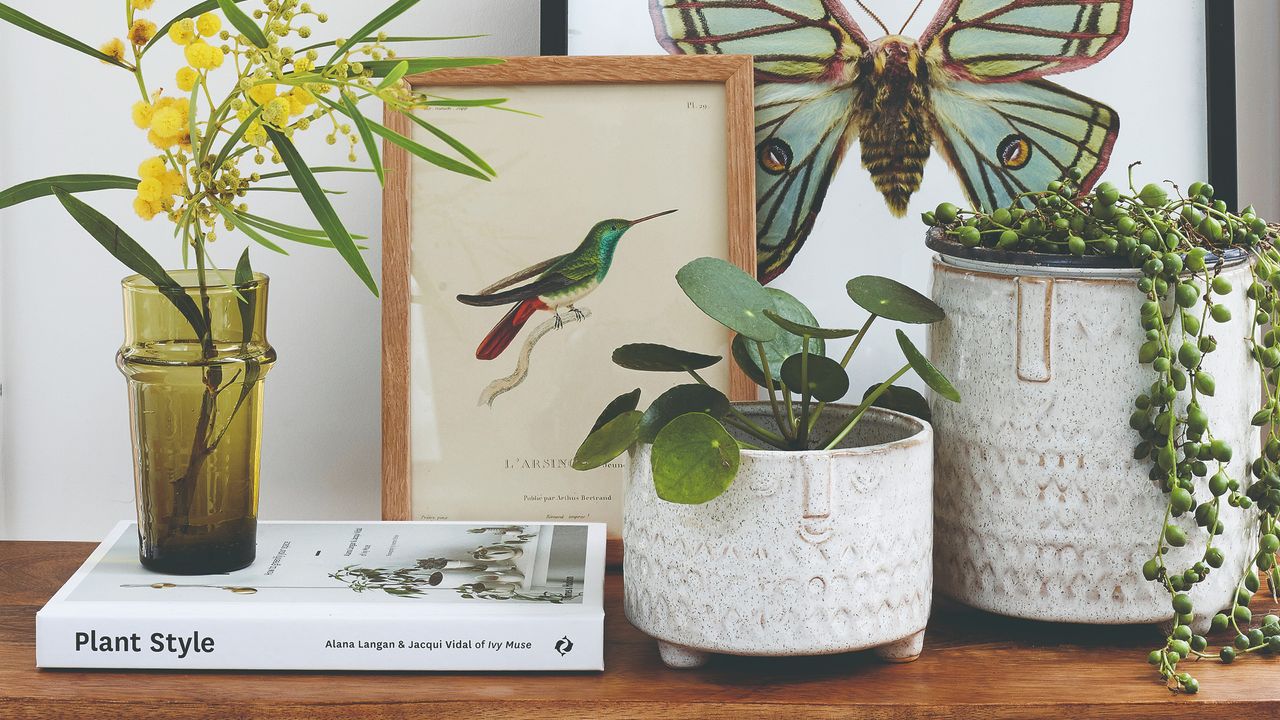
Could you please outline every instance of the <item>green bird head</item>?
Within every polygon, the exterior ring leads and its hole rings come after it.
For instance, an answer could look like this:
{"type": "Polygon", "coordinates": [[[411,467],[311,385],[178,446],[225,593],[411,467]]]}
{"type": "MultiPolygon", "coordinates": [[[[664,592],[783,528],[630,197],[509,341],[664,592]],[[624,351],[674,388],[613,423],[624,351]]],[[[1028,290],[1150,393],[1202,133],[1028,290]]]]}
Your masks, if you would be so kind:
{"type": "Polygon", "coordinates": [[[652,219],[674,213],[678,209],[672,209],[633,220],[621,219],[617,218],[604,220],[596,224],[589,235],[600,243],[606,245],[615,245],[626,231],[635,225],[652,219]]]}

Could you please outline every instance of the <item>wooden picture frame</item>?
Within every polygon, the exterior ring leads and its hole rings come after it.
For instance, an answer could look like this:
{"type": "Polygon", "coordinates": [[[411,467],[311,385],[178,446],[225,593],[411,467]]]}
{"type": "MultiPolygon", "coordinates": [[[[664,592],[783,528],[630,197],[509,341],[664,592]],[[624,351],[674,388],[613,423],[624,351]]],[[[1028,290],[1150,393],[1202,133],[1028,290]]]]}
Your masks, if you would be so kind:
{"type": "MultiPolygon", "coordinates": [[[[552,57],[510,58],[498,65],[442,70],[405,78],[416,87],[439,88],[446,96],[449,88],[533,85],[587,86],[600,85],[711,83],[724,87],[726,127],[728,260],[754,274],[755,261],[753,80],[751,59],[746,56],[552,57]]],[[[407,151],[388,143],[384,146],[385,183],[383,203],[382,424],[382,519],[414,520],[411,424],[411,291],[413,231],[412,222],[412,158],[407,151]]],[[[750,380],[731,364],[727,393],[734,401],[755,399],[758,392],[750,380]]],[[[391,130],[411,136],[412,123],[400,114],[388,112],[384,121],[391,130]]],[[[608,398],[582,398],[583,402],[602,407],[608,398]]],[[[612,557],[616,560],[620,545],[611,538],[612,557]]],[[[690,304],[688,312],[698,314],[690,304]]]]}

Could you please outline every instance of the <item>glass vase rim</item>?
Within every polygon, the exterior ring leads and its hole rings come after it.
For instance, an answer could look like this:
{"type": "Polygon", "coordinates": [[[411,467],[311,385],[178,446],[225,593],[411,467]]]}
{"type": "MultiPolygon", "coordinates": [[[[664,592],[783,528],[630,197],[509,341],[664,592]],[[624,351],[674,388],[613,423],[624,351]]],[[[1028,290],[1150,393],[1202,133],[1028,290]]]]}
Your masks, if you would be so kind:
{"type": "MultiPolygon", "coordinates": [[[[269,275],[255,271],[250,281],[228,285],[221,282],[216,274],[206,270],[206,281],[211,280],[216,282],[206,282],[206,291],[210,293],[230,293],[233,287],[236,291],[251,291],[269,285],[269,275]]],[[[126,291],[145,292],[158,292],[158,286],[151,280],[140,274],[133,274],[121,279],[121,285],[126,291]]],[[[198,290],[201,286],[198,282],[198,271],[193,269],[166,271],[169,276],[174,279],[183,290],[188,291],[198,290]]]]}

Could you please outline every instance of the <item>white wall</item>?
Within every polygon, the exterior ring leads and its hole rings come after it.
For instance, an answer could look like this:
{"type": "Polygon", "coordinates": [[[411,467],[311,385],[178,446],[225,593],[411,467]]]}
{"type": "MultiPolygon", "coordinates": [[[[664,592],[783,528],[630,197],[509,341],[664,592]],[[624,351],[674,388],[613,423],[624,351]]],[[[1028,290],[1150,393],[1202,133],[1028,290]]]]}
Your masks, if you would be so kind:
{"type": "MultiPolygon", "coordinates": [[[[94,539],[134,513],[126,389],[112,359],[123,337],[118,281],[127,272],[84,233],[54,201],[45,199],[0,212],[0,418],[0,537],[39,539],[94,539]]],[[[288,259],[254,248],[255,267],[272,276],[269,336],[281,359],[267,382],[261,514],[268,519],[377,518],[380,511],[380,306],[335,253],[292,246],[288,259]]],[[[134,173],[137,163],[154,152],[130,122],[129,109],[137,93],[130,75],[0,23],[0,100],[0,188],[35,177],[71,172],[134,173]]],[[[391,26],[401,34],[429,35],[490,34],[486,39],[414,46],[418,54],[537,54],[539,4],[533,0],[427,0],[391,26]]],[[[95,46],[122,22],[120,2],[5,0],[13,6],[95,46]]],[[[130,192],[116,191],[85,195],[170,267],[180,265],[180,250],[162,219],[143,224],[130,210],[130,192]]],[[[376,274],[379,270],[380,190],[365,175],[339,181],[350,193],[333,201],[352,230],[371,237],[366,257],[376,274]]],[[[312,0],[331,15],[328,32],[317,29],[317,38],[350,31],[368,19],[381,4],[312,0]]],[[[279,194],[260,194],[253,199],[283,221],[314,227],[303,205],[279,194]]],[[[313,164],[340,164],[346,153],[324,145],[319,132],[301,147],[313,164]]],[[[245,243],[229,236],[214,247],[221,264],[232,266],[245,243]]],[[[163,60],[149,58],[167,76],[177,68],[177,48],[165,40],[163,60]]],[[[158,19],[189,4],[160,0],[148,14],[158,19]]]]}
{"type": "Polygon", "coordinates": [[[1246,204],[1253,204],[1264,217],[1280,220],[1280,157],[1277,131],[1280,127],[1280,46],[1275,41],[1280,35],[1280,4],[1272,0],[1236,0],[1236,56],[1240,200],[1246,204]]]}

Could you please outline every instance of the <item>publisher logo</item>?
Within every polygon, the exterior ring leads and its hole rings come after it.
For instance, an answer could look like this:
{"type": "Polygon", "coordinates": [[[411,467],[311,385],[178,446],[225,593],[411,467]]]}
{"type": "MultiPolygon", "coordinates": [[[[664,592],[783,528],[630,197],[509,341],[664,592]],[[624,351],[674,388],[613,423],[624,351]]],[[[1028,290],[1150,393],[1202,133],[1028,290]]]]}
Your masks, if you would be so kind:
{"type": "Polygon", "coordinates": [[[573,650],[574,644],[566,635],[556,642],[555,649],[562,657],[566,655],[573,650]]]}

